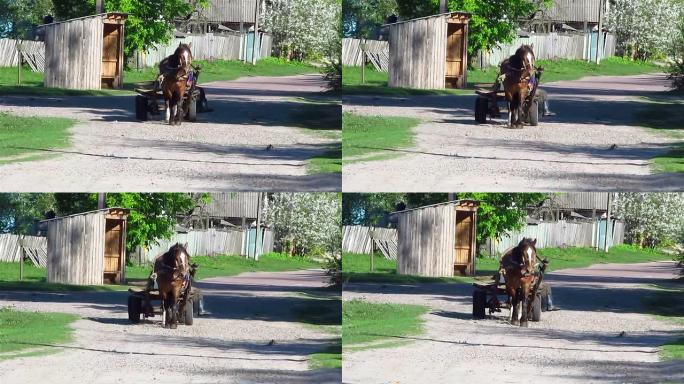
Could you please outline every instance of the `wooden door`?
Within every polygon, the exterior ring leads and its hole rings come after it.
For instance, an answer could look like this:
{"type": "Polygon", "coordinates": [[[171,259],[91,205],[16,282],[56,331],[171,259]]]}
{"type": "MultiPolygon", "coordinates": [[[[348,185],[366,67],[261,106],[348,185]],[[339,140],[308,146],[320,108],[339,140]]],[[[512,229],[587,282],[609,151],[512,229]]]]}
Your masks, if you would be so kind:
{"type": "Polygon", "coordinates": [[[122,240],[123,236],[123,220],[106,219],[105,244],[105,250],[104,255],[105,259],[104,266],[104,277],[112,282],[119,282],[121,278],[122,265],[123,261],[123,247],[124,245],[122,240]]]}
{"type": "Polygon", "coordinates": [[[455,251],[455,259],[454,263],[456,268],[460,270],[465,274],[469,271],[472,251],[472,236],[474,228],[474,217],[472,212],[458,211],[456,213],[456,228],[455,251]]]}
{"type": "Polygon", "coordinates": [[[448,23],[447,34],[446,61],[446,76],[445,83],[447,87],[457,87],[462,83],[464,63],[463,62],[465,56],[463,51],[466,49],[464,41],[465,24],[448,23]]]}
{"type": "Polygon", "coordinates": [[[121,41],[120,37],[121,33],[121,26],[113,24],[104,24],[102,66],[102,84],[111,87],[118,83],[116,80],[119,75],[120,71],[119,54],[121,41]]]}

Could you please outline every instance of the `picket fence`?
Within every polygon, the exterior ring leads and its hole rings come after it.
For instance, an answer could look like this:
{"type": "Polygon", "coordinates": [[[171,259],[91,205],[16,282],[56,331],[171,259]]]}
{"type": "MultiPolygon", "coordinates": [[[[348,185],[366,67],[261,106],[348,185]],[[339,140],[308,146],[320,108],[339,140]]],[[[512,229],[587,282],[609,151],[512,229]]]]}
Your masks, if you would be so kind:
{"type": "Polygon", "coordinates": [[[47,237],[25,236],[11,234],[0,234],[0,261],[7,262],[19,262],[21,255],[20,239],[23,237],[24,243],[25,256],[35,265],[39,267],[45,268],[47,264],[47,237]]]}

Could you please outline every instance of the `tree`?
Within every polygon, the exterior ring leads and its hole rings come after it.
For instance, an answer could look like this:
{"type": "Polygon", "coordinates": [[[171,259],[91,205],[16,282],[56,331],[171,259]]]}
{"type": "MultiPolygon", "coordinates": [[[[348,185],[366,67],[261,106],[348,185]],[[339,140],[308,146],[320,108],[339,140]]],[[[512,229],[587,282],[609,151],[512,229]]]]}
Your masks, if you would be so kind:
{"type": "MultiPolygon", "coordinates": [[[[452,11],[464,11],[473,14],[469,24],[468,54],[473,57],[478,51],[491,49],[501,43],[506,43],[512,41],[521,19],[529,19],[540,9],[551,5],[552,0],[447,0],[447,10],[452,11]]],[[[407,19],[435,14],[439,12],[439,0],[397,0],[399,13],[402,18],[407,19]]]]}
{"type": "Polygon", "coordinates": [[[0,233],[10,233],[30,235],[34,235],[37,229],[37,225],[40,220],[46,219],[49,212],[55,210],[55,202],[54,195],[50,194],[32,193],[2,193],[0,196],[0,233]]]}
{"type": "Polygon", "coordinates": [[[606,20],[609,27],[616,34],[619,46],[623,53],[634,59],[648,59],[666,54],[681,35],[680,25],[684,8],[681,0],[616,0],[606,20]]]}
{"type": "Polygon", "coordinates": [[[684,202],[684,193],[616,193],[613,206],[615,211],[615,215],[625,221],[626,227],[627,241],[640,246],[654,247],[684,241],[684,202]]]}
{"type": "Polygon", "coordinates": [[[387,18],[397,14],[397,0],[346,0],[342,2],[342,16],[343,14],[342,32],[344,37],[365,38],[371,38],[377,33],[381,26],[387,22],[387,18]]]}
{"type": "Polygon", "coordinates": [[[339,193],[274,193],[265,209],[267,221],[273,224],[277,245],[291,255],[314,255],[325,254],[336,256],[340,255],[341,243],[341,199],[339,193]]]}
{"type": "MultiPolygon", "coordinates": [[[[273,34],[274,42],[274,47],[279,56],[291,59],[320,59],[329,51],[329,47],[336,45],[341,37],[339,33],[341,0],[271,0],[266,3],[266,10],[261,21],[263,28],[273,34]]],[[[340,55],[338,50],[335,55],[340,55]]]]}
{"type": "Polygon", "coordinates": [[[25,39],[30,39],[34,26],[42,24],[44,17],[50,15],[53,11],[52,4],[52,0],[0,0],[0,38],[25,39]]]}
{"type": "MultiPolygon", "coordinates": [[[[129,14],[125,25],[124,44],[124,53],[128,58],[136,50],[145,51],[157,44],[167,43],[170,39],[175,28],[175,21],[189,17],[198,7],[206,7],[209,0],[104,0],[104,7],[106,12],[123,12],[129,14]]],[[[95,13],[95,0],[54,0],[55,13],[58,19],[62,20],[90,15],[95,13]]]]}

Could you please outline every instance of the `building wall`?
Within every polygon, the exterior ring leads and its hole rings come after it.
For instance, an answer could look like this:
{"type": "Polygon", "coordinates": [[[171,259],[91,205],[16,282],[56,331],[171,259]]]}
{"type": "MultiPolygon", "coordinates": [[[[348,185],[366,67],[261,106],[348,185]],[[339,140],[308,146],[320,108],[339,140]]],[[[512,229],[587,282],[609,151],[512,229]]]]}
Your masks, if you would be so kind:
{"type": "Polygon", "coordinates": [[[49,87],[77,89],[101,89],[103,38],[103,21],[101,17],[89,17],[66,22],[45,25],[45,69],[44,86],[49,87]]]}
{"type": "Polygon", "coordinates": [[[456,212],[453,204],[443,204],[397,213],[398,219],[398,235],[397,274],[403,274],[436,277],[446,277],[453,276],[454,272],[455,232],[456,212]]]}
{"type": "Polygon", "coordinates": [[[83,285],[95,285],[103,283],[104,263],[105,217],[104,212],[94,212],[86,214],[70,216],[48,222],[48,238],[47,251],[48,255],[47,270],[47,282],[83,285]]]}
{"type": "Polygon", "coordinates": [[[388,86],[393,87],[405,87],[427,89],[440,89],[445,87],[447,22],[445,16],[438,16],[419,19],[407,22],[389,25],[389,75],[388,86]]]}
{"type": "Polygon", "coordinates": [[[598,18],[599,0],[554,0],[553,4],[547,12],[547,17],[554,21],[569,22],[582,22],[586,21],[590,23],[598,23],[598,18]]]}
{"type": "Polygon", "coordinates": [[[208,22],[229,23],[237,23],[241,22],[250,23],[254,23],[255,10],[256,0],[209,0],[209,4],[208,8],[200,10],[201,14],[208,22]]]}

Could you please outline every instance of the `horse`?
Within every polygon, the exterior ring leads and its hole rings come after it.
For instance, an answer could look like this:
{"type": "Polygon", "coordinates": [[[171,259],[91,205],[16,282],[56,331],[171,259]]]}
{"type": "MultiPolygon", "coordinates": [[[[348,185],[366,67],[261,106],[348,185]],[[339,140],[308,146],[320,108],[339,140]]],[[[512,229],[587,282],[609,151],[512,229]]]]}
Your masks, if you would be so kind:
{"type": "Polygon", "coordinates": [[[167,252],[157,257],[154,264],[154,272],[162,302],[162,322],[164,327],[170,327],[172,330],[177,328],[181,297],[189,291],[192,277],[189,259],[189,255],[186,249],[186,245],[176,244],[171,246],[167,252]]]}
{"type": "Polygon", "coordinates": [[[503,81],[505,95],[508,105],[509,114],[508,119],[508,126],[511,128],[522,128],[523,124],[522,119],[522,107],[529,91],[528,84],[535,71],[535,57],[532,48],[527,45],[521,45],[512,56],[502,62],[500,66],[500,73],[505,75],[503,81]]]}
{"type": "Polygon", "coordinates": [[[160,77],[160,86],[165,101],[166,111],[165,121],[172,125],[181,124],[184,113],[182,106],[192,62],[192,53],[188,44],[180,44],[174,53],[160,62],[159,67],[160,77]]]}
{"type": "Polygon", "coordinates": [[[536,248],[536,239],[523,238],[516,247],[512,248],[503,255],[500,264],[500,269],[505,271],[505,278],[506,290],[508,297],[508,301],[511,311],[510,323],[513,325],[528,326],[529,305],[532,299],[530,296],[536,278],[535,267],[537,255],[536,248]],[[517,306],[521,305],[520,310],[517,306]]]}

